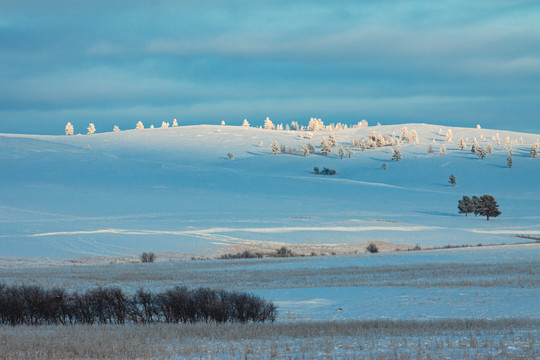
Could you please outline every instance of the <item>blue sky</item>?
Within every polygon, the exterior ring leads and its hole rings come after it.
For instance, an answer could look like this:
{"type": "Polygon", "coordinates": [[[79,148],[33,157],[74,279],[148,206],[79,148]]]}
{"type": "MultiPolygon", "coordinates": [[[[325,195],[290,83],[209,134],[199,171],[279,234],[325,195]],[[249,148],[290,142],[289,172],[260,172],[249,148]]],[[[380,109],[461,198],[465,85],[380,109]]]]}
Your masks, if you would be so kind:
{"type": "Polygon", "coordinates": [[[157,125],[176,117],[181,124],[216,123],[240,124],[245,117],[254,125],[261,125],[267,115],[276,123],[295,121],[306,124],[311,116],[321,117],[325,122],[355,123],[365,118],[372,124],[419,122],[458,126],[477,126],[540,133],[540,1],[338,1],[209,1],[7,0],[0,2],[0,132],[61,134],[66,122],[70,120],[81,133],[90,121],[95,123],[98,132],[110,131],[116,123],[121,129],[134,128],[136,121],[157,125]]]}

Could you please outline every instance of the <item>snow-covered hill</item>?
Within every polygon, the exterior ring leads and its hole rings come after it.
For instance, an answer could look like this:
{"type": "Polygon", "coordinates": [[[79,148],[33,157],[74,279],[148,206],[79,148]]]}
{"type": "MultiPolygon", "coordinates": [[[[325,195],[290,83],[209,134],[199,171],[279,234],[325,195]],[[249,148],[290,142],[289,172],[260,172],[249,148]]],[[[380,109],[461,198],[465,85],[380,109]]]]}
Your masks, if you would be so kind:
{"type": "Polygon", "coordinates": [[[21,258],[48,257],[60,259],[102,256],[135,256],[143,250],[191,255],[207,255],[240,249],[244,246],[276,248],[282,244],[335,244],[361,249],[370,241],[427,246],[523,242],[516,235],[540,236],[539,192],[540,158],[530,158],[530,147],[540,140],[540,135],[482,129],[452,128],[453,142],[447,143],[448,127],[422,124],[407,124],[334,130],[338,144],[327,157],[319,154],[321,138],[330,135],[328,131],[314,132],[311,139],[305,138],[305,131],[282,131],[240,127],[203,125],[66,136],[47,136],[0,134],[0,256],[21,258]],[[370,131],[400,138],[403,126],[416,131],[420,141],[398,145],[404,159],[391,162],[391,147],[362,150],[354,147],[351,158],[338,156],[338,146],[349,147],[352,140],[367,139],[370,131]],[[482,217],[458,215],[457,203],[461,196],[492,194],[499,203],[502,215],[489,221],[482,217]],[[314,155],[271,154],[271,141],[294,148],[310,143],[317,149],[314,155]],[[485,149],[491,143],[495,151],[482,160],[469,151],[474,137],[485,149]],[[514,152],[512,169],[506,166],[508,151],[504,149],[507,136],[514,152]],[[314,175],[313,167],[336,169],[337,176],[314,175]],[[454,188],[447,182],[450,174],[456,174],[457,184],[454,188]],[[461,137],[468,146],[463,151],[456,148],[461,137]],[[443,143],[448,151],[443,155],[437,154],[443,143]],[[232,153],[235,159],[229,160],[227,153],[232,153]],[[427,153],[430,143],[434,153],[427,153]],[[387,171],[380,166],[388,163],[387,171]]]}

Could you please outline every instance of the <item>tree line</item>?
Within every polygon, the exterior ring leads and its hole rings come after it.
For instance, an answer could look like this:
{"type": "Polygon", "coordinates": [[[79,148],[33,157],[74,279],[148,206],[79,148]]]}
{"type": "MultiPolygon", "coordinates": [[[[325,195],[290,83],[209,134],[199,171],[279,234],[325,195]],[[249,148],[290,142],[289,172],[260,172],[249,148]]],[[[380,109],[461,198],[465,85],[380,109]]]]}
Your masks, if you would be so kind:
{"type": "Polygon", "coordinates": [[[127,295],[119,287],[100,287],[81,292],[69,292],[62,288],[45,289],[39,286],[21,285],[8,286],[0,283],[0,324],[7,325],[83,324],[168,323],[191,323],[203,321],[220,323],[229,322],[256,322],[275,321],[277,314],[277,307],[271,302],[249,293],[208,289],[210,288],[189,289],[185,287],[175,287],[159,293],[152,293],[141,288],[132,295],[127,295]]]}

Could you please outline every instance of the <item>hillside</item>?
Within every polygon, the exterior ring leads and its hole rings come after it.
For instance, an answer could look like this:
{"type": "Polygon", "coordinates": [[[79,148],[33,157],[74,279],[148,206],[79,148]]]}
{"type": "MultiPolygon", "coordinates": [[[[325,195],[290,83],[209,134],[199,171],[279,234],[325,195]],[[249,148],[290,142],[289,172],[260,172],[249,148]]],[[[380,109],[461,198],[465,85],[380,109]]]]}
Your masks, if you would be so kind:
{"type": "Polygon", "coordinates": [[[59,136],[0,134],[0,246],[4,263],[20,258],[51,258],[59,260],[78,258],[134,257],[143,250],[151,250],[166,256],[201,256],[245,249],[276,248],[282,245],[308,244],[318,251],[362,251],[367,242],[376,241],[388,249],[418,244],[422,246],[513,243],[523,241],[515,235],[540,236],[539,192],[540,160],[529,157],[530,147],[540,140],[540,135],[483,129],[453,128],[453,143],[446,142],[447,127],[423,123],[334,130],[338,144],[348,148],[352,140],[367,139],[369,132],[400,136],[403,126],[418,132],[418,142],[400,144],[403,160],[391,162],[391,147],[362,150],[354,147],[351,158],[338,156],[336,146],[328,156],[319,154],[321,138],[329,135],[328,131],[314,132],[312,140],[304,138],[305,131],[284,131],[226,126],[184,126],[160,129],[130,130],[89,135],[59,136]],[[500,203],[501,216],[486,221],[485,217],[466,216],[457,214],[457,201],[463,196],[490,194],[500,203]],[[271,154],[270,145],[274,140],[283,145],[298,148],[307,142],[316,147],[316,154],[271,154]],[[495,151],[482,160],[470,152],[473,137],[485,148],[491,143],[495,151]],[[505,137],[513,142],[513,168],[506,168],[505,137]],[[335,176],[314,175],[314,166],[336,169],[335,176]],[[458,151],[457,144],[460,137],[467,139],[467,148],[458,151]],[[457,184],[454,188],[447,182],[450,174],[456,174],[457,184]],[[437,154],[442,144],[448,149],[445,155],[437,154]],[[494,139],[497,133],[501,138],[500,146],[494,139]],[[235,154],[233,160],[228,160],[227,153],[235,154]],[[429,143],[435,152],[428,154],[429,143]],[[380,166],[388,163],[387,171],[380,166]]]}

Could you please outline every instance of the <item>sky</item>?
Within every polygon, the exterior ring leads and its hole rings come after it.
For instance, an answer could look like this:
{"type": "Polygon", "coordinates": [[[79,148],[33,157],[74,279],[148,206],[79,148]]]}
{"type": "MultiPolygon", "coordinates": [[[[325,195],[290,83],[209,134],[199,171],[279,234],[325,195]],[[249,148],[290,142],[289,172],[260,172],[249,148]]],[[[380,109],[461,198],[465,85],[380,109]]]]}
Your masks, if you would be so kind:
{"type": "Polygon", "coordinates": [[[262,125],[268,115],[275,123],[308,122],[310,117],[320,117],[325,122],[354,124],[365,118],[370,124],[426,123],[457,126],[493,128],[540,133],[540,2],[534,1],[322,1],[259,1],[19,0],[2,0],[0,4],[0,133],[62,134],[68,120],[75,126],[75,132],[85,132],[89,122],[94,122],[98,132],[111,131],[115,124],[124,129],[134,128],[137,121],[157,126],[174,118],[182,125],[225,123],[239,126],[246,117],[252,125],[262,125]]]}

